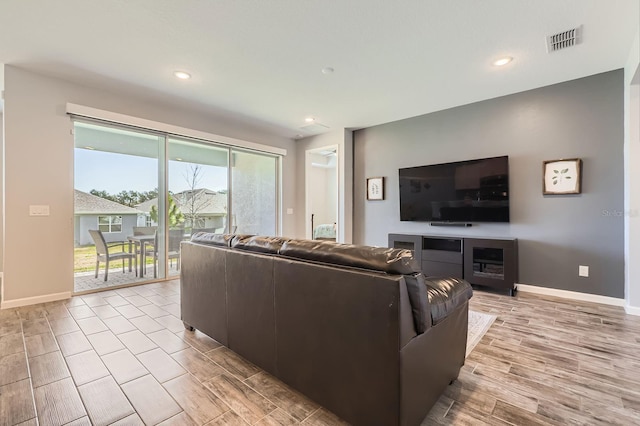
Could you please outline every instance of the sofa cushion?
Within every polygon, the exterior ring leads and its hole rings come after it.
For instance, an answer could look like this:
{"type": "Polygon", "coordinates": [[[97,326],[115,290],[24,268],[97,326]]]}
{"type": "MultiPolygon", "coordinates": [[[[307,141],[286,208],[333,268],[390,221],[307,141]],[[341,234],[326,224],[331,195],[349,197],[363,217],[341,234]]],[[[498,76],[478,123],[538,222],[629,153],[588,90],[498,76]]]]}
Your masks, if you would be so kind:
{"type": "Polygon", "coordinates": [[[338,265],[354,267],[396,274],[408,275],[421,271],[410,250],[373,247],[344,244],[328,241],[302,240],[288,240],[282,244],[279,254],[290,257],[338,265]]]}
{"type": "Polygon", "coordinates": [[[206,232],[196,232],[191,237],[191,241],[197,243],[217,246],[230,247],[232,241],[236,236],[232,234],[218,234],[206,232]]]}
{"type": "Polygon", "coordinates": [[[257,252],[276,254],[278,253],[283,244],[289,240],[289,238],[261,236],[236,236],[231,242],[231,247],[233,248],[257,252]]]}
{"type": "Polygon", "coordinates": [[[426,286],[422,272],[404,276],[412,312],[416,333],[421,334],[425,332],[431,325],[432,321],[429,306],[428,294],[425,290],[426,286]]]}
{"type": "Polygon", "coordinates": [[[427,277],[425,281],[431,314],[432,325],[435,325],[446,317],[458,307],[466,302],[472,297],[473,291],[471,285],[466,281],[462,279],[449,277],[445,278],[441,277],[427,277]]]}

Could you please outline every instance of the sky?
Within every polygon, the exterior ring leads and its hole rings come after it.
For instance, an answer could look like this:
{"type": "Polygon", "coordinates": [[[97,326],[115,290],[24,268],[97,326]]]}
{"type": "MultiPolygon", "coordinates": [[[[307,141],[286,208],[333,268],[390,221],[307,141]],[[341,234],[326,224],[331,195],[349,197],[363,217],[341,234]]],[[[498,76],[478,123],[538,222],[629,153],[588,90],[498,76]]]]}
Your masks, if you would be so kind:
{"type": "MultiPolygon", "coordinates": [[[[116,194],[124,190],[132,190],[140,192],[153,190],[158,187],[158,160],[151,158],[83,149],[75,149],[75,172],[74,176],[75,188],[84,192],[89,192],[93,189],[106,191],[111,194],[116,194]]],[[[218,167],[202,165],[202,170],[197,187],[213,190],[220,190],[227,189],[227,169],[223,167],[218,167]]],[[[174,161],[169,161],[169,190],[175,193],[189,189],[191,189],[184,174],[188,176],[190,163],[174,161]]]]}

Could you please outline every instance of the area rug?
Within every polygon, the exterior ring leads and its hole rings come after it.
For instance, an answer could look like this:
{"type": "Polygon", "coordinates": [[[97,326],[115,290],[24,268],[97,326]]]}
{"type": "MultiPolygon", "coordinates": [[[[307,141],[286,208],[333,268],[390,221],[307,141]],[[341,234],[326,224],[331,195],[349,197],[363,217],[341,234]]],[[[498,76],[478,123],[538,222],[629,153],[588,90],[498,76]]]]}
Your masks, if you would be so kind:
{"type": "Polygon", "coordinates": [[[497,317],[493,315],[472,311],[470,310],[468,314],[468,332],[466,353],[465,357],[468,356],[484,335],[489,329],[497,317]]]}

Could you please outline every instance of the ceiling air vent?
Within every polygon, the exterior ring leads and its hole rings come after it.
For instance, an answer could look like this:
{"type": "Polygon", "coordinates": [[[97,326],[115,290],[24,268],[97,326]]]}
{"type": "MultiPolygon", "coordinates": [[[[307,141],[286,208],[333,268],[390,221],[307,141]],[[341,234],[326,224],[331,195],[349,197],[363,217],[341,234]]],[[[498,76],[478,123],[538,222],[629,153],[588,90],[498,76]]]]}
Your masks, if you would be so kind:
{"type": "Polygon", "coordinates": [[[323,124],[318,122],[313,122],[315,123],[308,124],[299,128],[302,131],[309,134],[313,134],[323,132],[329,129],[329,126],[327,126],[323,124]]]}
{"type": "Polygon", "coordinates": [[[546,38],[547,46],[547,52],[549,53],[570,47],[580,43],[581,40],[582,26],[580,26],[575,28],[551,35],[546,38]]]}

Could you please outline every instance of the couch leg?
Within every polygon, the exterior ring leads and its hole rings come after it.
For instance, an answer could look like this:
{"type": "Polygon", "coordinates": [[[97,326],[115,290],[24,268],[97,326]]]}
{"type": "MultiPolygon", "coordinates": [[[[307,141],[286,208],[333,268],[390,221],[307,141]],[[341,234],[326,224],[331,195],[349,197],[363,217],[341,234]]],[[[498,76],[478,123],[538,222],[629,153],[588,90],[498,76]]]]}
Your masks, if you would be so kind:
{"type": "Polygon", "coordinates": [[[190,331],[194,331],[195,329],[194,327],[190,325],[183,321],[183,324],[186,330],[190,331]]]}
{"type": "Polygon", "coordinates": [[[455,383],[456,379],[455,378],[453,379],[449,382],[449,385],[453,385],[455,383]]]}

